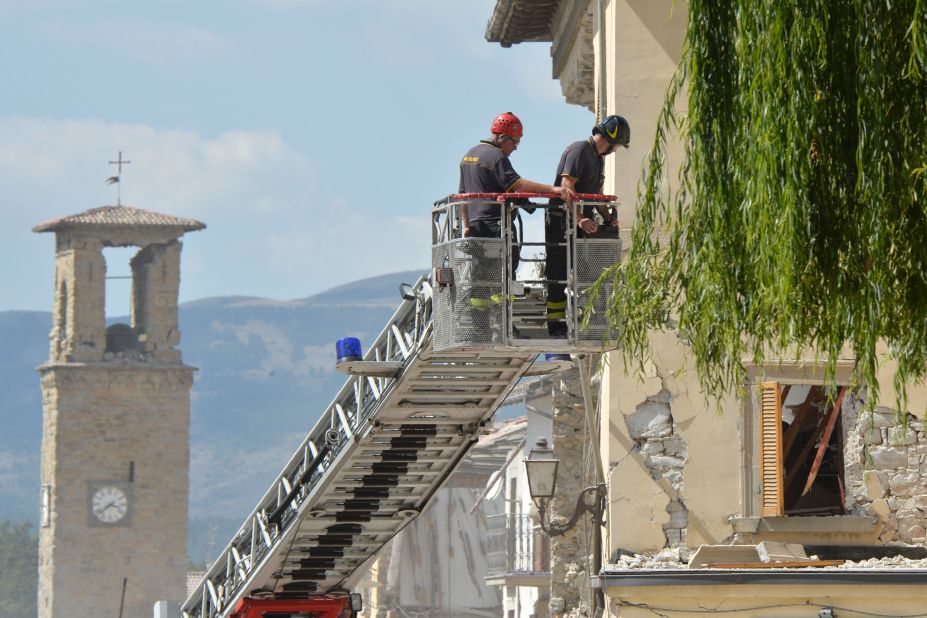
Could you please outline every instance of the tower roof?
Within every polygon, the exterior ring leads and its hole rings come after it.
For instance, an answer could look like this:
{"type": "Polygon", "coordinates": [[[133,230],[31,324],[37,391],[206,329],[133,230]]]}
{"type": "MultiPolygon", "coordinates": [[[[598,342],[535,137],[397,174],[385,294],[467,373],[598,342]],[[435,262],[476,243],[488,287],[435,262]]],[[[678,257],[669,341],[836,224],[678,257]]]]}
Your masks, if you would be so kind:
{"type": "Polygon", "coordinates": [[[41,223],[32,228],[35,233],[80,228],[151,227],[180,229],[184,231],[192,231],[204,229],[206,224],[192,219],[182,218],[133,207],[120,205],[95,208],[76,214],[41,223]]]}

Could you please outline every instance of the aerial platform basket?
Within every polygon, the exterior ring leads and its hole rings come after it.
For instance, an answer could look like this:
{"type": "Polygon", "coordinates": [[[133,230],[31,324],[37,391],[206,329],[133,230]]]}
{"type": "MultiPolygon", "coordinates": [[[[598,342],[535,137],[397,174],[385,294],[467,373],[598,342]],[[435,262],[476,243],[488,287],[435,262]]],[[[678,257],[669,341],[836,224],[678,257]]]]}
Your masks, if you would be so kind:
{"type": "MultiPolygon", "coordinates": [[[[528,352],[566,353],[599,352],[609,337],[605,308],[613,287],[609,282],[601,286],[593,299],[591,289],[604,270],[620,261],[621,241],[617,233],[587,237],[577,233],[575,207],[526,203],[527,199],[559,197],[555,194],[521,193],[453,194],[437,202],[432,210],[432,241],[434,350],[506,350],[528,352]],[[526,240],[514,231],[518,208],[555,209],[566,219],[564,242],[551,244],[526,240]],[[463,237],[463,209],[475,204],[499,204],[506,215],[501,218],[499,238],[463,237]],[[559,321],[566,333],[555,338],[548,333],[547,290],[550,285],[564,285],[566,293],[566,306],[559,321]],[[566,257],[566,279],[552,280],[544,273],[545,255],[553,247],[563,247],[566,257]],[[521,263],[534,264],[533,272],[518,278],[511,271],[512,255],[521,255],[521,263]],[[543,254],[531,253],[543,249],[543,254]]],[[[589,205],[612,210],[616,205],[614,195],[578,194],[575,206],[589,205]]]]}

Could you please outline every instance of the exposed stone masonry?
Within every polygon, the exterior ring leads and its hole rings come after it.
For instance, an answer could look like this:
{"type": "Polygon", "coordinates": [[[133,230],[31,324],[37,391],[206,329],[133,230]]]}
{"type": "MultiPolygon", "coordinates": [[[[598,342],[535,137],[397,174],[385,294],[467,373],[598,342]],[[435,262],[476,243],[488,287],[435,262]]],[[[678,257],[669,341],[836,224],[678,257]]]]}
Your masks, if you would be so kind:
{"type": "MultiPolygon", "coordinates": [[[[553,419],[552,428],[554,453],[560,460],[557,476],[557,489],[549,507],[552,521],[564,524],[574,512],[577,497],[583,488],[594,482],[585,476],[584,457],[585,447],[588,440],[581,383],[578,368],[561,373],[553,389],[552,406],[553,419]]],[[[576,528],[562,536],[551,537],[551,587],[549,609],[552,618],[584,616],[590,616],[586,568],[592,548],[586,544],[582,531],[583,525],[579,524],[576,528]]]]}
{"type": "Polygon", "coordinates": [[[670,500],[666,509],[670,517],[668,523],[662,525],[668,546],[675,546],[685,543],[689,515],[683,500],[684,482],[683,470],[688,456],[687,446],[677,431],[670,404],[671,394],[665,388],[638,405],[634,413],[625,417],[626,424],[630,437],[634,440],[654,480],[665,486],[668,490],[670,500]]]}
{"type": "Polygon", "coordinates": [[[927,457],[927,434],[924,421],[910,414],[901,422],[895,410],[878,406],[872,413],[861,412],[862,402],[850,401],[842,406],[843,425],[847,439],[845,449],[845,473],[847,488],[847,506],[852,514],[877,516],[884,526],[879,540],[886,542],[900,542],[923,545],[927,542],[927,457]]]}

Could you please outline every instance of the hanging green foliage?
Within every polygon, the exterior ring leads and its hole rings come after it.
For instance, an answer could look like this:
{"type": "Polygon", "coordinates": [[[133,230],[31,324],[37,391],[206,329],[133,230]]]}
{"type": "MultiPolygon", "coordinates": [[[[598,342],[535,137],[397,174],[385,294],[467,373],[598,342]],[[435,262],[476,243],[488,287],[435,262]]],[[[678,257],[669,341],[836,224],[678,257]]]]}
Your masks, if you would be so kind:
{"type": "Polygon", "coordinates": [[[608,317],[627,360],[644,358],[649,331],[674,326],[692,347],[703,386],[716,397],[744,383],[743,361],[788,357],[789,350],[813,348],[828,364],[831,375],[842,350],[853,350],[863,382],[877,390],[878,343],[886,343],[899,368],[896,389],[903,398],[903,383],[923,377],[927,368],[927,43],[927,0],[690,0],[686,48],[660,117],[656,139],[639,191],[638,215],[628,262],[607,272],[618,290],[610,302],[608,317]],[[677,178],[666,161],[667,143],[681,138],[685,157],[677,178]],[[685,100],[685,114],[674,111],[685,100]]]}

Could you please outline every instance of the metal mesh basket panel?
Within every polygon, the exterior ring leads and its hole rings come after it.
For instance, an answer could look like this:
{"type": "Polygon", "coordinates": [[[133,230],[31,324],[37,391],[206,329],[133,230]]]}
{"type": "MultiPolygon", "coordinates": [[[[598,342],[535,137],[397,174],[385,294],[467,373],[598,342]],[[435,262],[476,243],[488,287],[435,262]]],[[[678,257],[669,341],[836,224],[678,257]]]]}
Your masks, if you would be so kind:
{"type": "Polygon", "coordinates": [[[589,290],[605,270],[620,261],[621,243],[618,238],[601,239],[585,238],[576,240],[577,258],[575,266],[580,328],[577,334],[579,340],[601,340],[607,335],[606,305],[613,289],[613,284],[609,283],[604,284],[595,298],[590,298],[589,290]],[[591,312],[585,329],[582,325],[585,316],[591,312]]]}
{"type": "Polygon", "coordinates": [[[499,239],[468,238],[432,246],[432,267],[437,268],[451,268],[453,272],[453,284],[446,286],[437,286],[433,296],[434,320],[434,349],[438,351],[455,348],[475,346],[503,341],[506,305],[502,304],[505,269],[503,258],[503,241],[499,239]]]}

